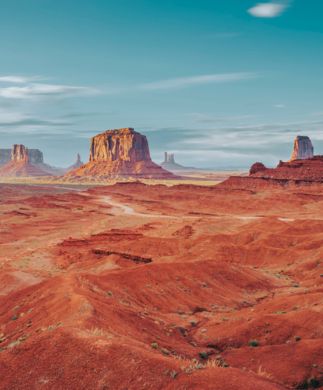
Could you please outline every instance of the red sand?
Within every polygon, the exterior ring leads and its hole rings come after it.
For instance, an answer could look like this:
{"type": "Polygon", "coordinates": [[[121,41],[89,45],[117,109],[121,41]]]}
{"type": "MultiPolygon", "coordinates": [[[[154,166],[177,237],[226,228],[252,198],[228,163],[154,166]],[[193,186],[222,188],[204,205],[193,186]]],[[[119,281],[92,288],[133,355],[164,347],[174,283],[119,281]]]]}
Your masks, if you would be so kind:
{"type": "Polygon", "coordinates": [[[322,260],[323,254],[323,186],[254,188],[245,188],[240,181],[231,186],[205,187],[183,185],[171,187],[125,184],[79,192],[57,187],[0,186],[0,389],[232,389],[241,390],[302,389],[323,386],[322,260]]]}

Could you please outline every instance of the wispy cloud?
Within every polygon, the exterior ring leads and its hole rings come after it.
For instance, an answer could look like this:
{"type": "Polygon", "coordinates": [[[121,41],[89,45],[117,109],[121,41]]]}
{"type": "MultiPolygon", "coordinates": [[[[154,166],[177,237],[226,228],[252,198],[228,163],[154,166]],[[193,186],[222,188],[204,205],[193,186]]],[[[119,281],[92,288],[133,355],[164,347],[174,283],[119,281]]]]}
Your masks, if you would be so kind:
{"type": "Polygon", "coordinates": [[[38,79],[38,77],[28,77],[13,75],[9,75],[7,76],[0,76],[0,83],[8,83],[19,84],[26,83],[32,81],[33,81],[36,79],[38,79]]]}
{"type": "Polygon", "coordinates": [[[250,14],[255,17],[262,18],[274,18],[279,16],[283,14],[289,6],[290,4],[288,0],[284,1],[276,1],[264,3],[259,3],[254,6],[248,10],[249,14],[250,14]]]}
{"type": "Polygon", "coordinates": [[[99,92],[97,89],[89,87],[65,85],[36,82],[34,81],[39,79],[39,77],[7,76],[0,76],[0,98],[11,99],[30,99],[42,97],[64,97],[84,95],[95,94],[99,92]]]}
{"type": "Polygon", "coordinates": [[[247,72],[240,72],[236,73],[223,73],[203,75],[188,77],[176,78],[157,81],[156,82],[146,83],[136,87],[141,90],[161,90],[176,89],[188,87],[196,85],[208,84],[217,83],[224,83],[233,82],[252,79],[259,77],[259,75],[255,73],[247,72]]]}

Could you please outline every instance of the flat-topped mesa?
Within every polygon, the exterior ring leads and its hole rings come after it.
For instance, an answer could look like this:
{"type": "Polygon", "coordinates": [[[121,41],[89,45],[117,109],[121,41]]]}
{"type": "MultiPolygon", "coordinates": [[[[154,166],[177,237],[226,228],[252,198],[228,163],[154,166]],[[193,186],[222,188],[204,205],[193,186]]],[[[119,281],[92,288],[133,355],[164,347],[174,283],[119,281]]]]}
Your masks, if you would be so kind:
{"type": "Polygon", "coordinates": [[[299,160],[303,160],[313,158],[314,154],[314,149],[311,141],[309,137],[307,136],[297,136],[294,142],[294,146],[290,161],[299,160]]]}
{"type": "Polygon", "coordinates": [[[92,138],[90,153],[90,161],[104,161],[108,162],[119,161],[123,161],[135,163],[142,161],[151,161],[147,139],[145,136],[137,132],[132,128],[124,128],[120,129],[108,130],[92,138]]]}
{"type": "Polygon", "coordinates": [[[165,179],[174,179],[176,176],[154,163],[151,159],[147,138],[143,135],[137,132],[132,128],[124,128],[120,129],[108,130],[91,138],[90,155],[89,162],[79,168],[67,173],[65,177],[81,180],[103,180],[115,178],[142,178],[165,179]]]}

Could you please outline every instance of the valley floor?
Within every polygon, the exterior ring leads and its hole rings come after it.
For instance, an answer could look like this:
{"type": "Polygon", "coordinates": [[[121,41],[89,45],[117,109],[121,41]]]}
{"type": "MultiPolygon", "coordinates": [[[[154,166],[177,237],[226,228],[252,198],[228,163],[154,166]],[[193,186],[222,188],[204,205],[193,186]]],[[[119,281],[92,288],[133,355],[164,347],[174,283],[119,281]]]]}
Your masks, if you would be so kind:
{"type": "Polygon", "coordinates": [[[323,286],[323,186],[264,189],[232,188],[183,184],[172,186],[123,183],[112,186],[83,189],[69,186],[0,184],[0,389],[198,389],[241,390],[302,389],[323,387],[323,286]]]}

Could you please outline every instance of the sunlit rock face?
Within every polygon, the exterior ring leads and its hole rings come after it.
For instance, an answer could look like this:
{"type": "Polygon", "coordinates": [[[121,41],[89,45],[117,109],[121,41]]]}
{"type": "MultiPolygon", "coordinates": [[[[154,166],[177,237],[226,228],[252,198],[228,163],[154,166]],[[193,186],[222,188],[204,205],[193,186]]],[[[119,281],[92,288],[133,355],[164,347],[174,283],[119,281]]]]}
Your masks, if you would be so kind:
{"type": "Polygon", "coordinates": [[[20,144],[20,145],[15,144],[12,149],[11,156],[11,161],[20,162],[28,162],[29,158],[28,157],[28,152],[25,146],[20,144]]]}
{"type": "Polygon", "coordinates": [[[147,139],[145,136],[137,132],[135,132],[133,128],[124,128],[117,130],[108,130],[92,138],[90,156],[90,161],[105,161],[109,162],[118,161],[126,161],[135,163],[141,161],[151,161],[147,139]]]}
{"type": "Polygon", "coordinates": [[[314,149],[311,141],[309,137],[307,136],[297,136],[294,142],[294,146],[290,161],[299,160],[309,159],[313,157],[314,155],[314,149]]]}
{"type": "Polygon", "coordinates": [[[148,142],[145,136],[137,132],[132,128],[122,128],[120,129],[108,130],[93,137],[91,141],[89,162],[79,168],[68,173],[67,176],[72,177],[77,177],[81,179],[87,177],[105,179],[122,177],[163,178],[176,178],[173,174],[162,168],[151,160],[148,142]]]}
{"type": "Polygon", "coordinates": [[[33,164],[43,164],[44,161],[43,154],[40,150],[36,149],[29,149],[24,146],[25,145],[20,144],[17,144],[13,145],[12,149],[1,149],[0,152],[0,161],[2,161],[1,155],[2,157],[3,155],[4,163],[6,163],[11,160],[12,161],[28,161],[33,164]]]}

